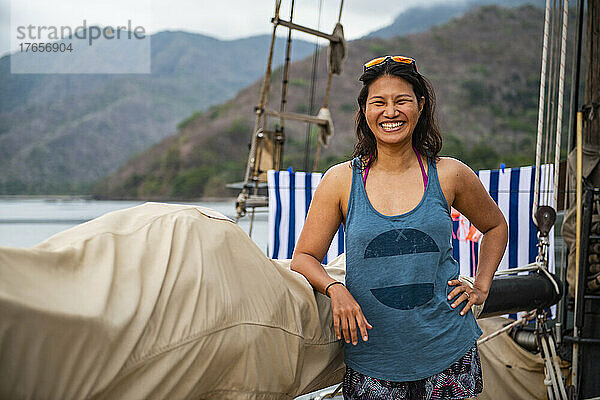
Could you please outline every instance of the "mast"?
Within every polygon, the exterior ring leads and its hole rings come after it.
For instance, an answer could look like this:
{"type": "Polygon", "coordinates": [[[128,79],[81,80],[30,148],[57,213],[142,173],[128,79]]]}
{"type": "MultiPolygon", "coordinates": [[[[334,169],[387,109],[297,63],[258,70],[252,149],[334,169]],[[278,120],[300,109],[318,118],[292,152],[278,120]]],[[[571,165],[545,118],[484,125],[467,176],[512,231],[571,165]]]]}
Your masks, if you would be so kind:
{"type": "MultiPolygon", "coordinates": [[[[597,361],[600,357],[600,295],[597,288],[600,277],[596,277],[596,272],[592,261],[600,256],[600,230],[597,225],[600,221],[598,208],[594,204],[600,205],[600,168],[596,166],[600,158],[600,34],[600,0],[588,0],[586,28],[586,72],[583,104],[577,109],[576,138],[576,149],[569,156],[569,166],[568,171],[571,191],[576,187],[576,197],[570,192],[572,202],[563,224],[563,238],[567,231],[574,231],[577,239],[570,246],[567,276],[574,299],[574,322],[573,337],[565,336],[565,340],[573,344],[572,375],[572,382],[575,387],[575,399],[586,399],[600,396],[600,365],[597,361]]],[[[577,72],[575,86],[576,90],[579,75],[577,72]]],[[[583,4],[579,12],[583,18],[583,4]]],[[[576,95],[573,102],[578,105],[576,95]]]]}
{"type": "MultiPolygon", "coordinates": [[[[340,22],[344,1],[340,1],[339,15],[338,20],[331,34],[293,22],[295,0],[291,0],[290,17],[288,21],[281,19],[280,14],[282,0],[275,0],[275,14],[271,21],[273,25],[270,48],[266,71],[258,104],[255,108],[256,116],[244,180],[241,184],[228,184],[230,188],[242,188],[236,200],[237,220],[249,213],[250,221],[249,235],[252,235],[253,222],[256,209],[268,206],[268,197],[265,193],[267,178],[267,170],[280,170],[283,157],[283,150],[285,139],[285,122],[289,120],[307,123],[309,133],[312,125],[316,125],[319,132],[315,164],[318,164],[318,156],[321,145],[326,146],[328,138],[333,135],[334,130],[330,112],[327,107],[332,74],[341,74],[341,66],[346,53],[346,44],[343,33],[343,28],[340,22]],[[290,112],[286,108],[289,76],[289,69],[291,61],[290,55],[293,30],[329,40],[329,72],[324,105],[316,116],[290,112]],[[285,58],[283,73],[281,99],[279,111],[267,108],[268,104],[272,74],[273,51],[276,38],[275,34],[279,25],[288,28],[285,58]],[[270,129],[269,119],[277,121],[274,129],[270,129]]],[[[313,67],[313,90],[316,77],[316,71],[313,67]]],[[[315,50],[315,60],[318,55],[318,46],[315,50]]],[[[319,18],[322,10],[319,6],[319,18]]]]}
{"type": "Polygon", "coordinates": [[[598,149],[600,145],[600,84],[600,0],[590,0],[588,4],[587,35],[587,62],[585,88],[585,98],[582,110],[585,114],[586,120],[584,123],[584,147],[592,147],[598,149]]]}

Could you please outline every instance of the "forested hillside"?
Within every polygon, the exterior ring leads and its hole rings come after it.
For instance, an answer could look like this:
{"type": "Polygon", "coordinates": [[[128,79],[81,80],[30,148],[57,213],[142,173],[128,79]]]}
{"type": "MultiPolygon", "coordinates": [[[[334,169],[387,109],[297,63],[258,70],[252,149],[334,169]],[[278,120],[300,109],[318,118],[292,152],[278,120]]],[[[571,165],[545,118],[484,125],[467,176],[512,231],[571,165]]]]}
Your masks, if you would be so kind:
{"type": "MultiPolygon", "coordinates": [[[[144,150],[171,134],[180,121],[196,111],[204,111],[210,106],[230,99],[241,89],[252,83],[264,73],[270,37],[266,35],[226,41],[198,34],[182,32],[161,32],[151,36],[151,74],[11,74],[9,56],[0,58],[0,194],[46,194],[89,193],[93,183],[114,171],[134,154],[144,150]]],[[[301,59],[314,52],[314,44],[303,41],[295,41],[291,59],[301,59]]],[[[283,63],[285,39],[278,39],[275,55],[276,64],[283,63]]]]}
{"type": "MultiPolygon", "coordinates": [[[[534,154],[543,18],[542,10],[533,6],[507,9],[488,5],[426,32],[384,39],[367,38],[350,42],[342,76],[334,76],[330,104],[336,134],[322,154],[322,169],[349,157],[354,143],[353,120],[359,86],[357,79],[366,60],[385,54],[404,54],[417,58],[419,70],[433,82],[438,98],[438,114],[444,137],[443,154],[459,157],[475,169],[498,167],[501,161],[510,167],[533,163],[534,154]]],[[[257,81],[228,102],[194,114],[180,124],[176,133],[133,159],[97,186],[95,192],[98,197],[121,198],[192,198],[233,194],[224,188],[225,183],[242,180],[254,118],[253,112],[261,82],[257,81]]],[[[311,76],[312,57],[292,64],[287,110],[301,112],[307,111],[311,76]]],[[[303,168],[305,127],[302,123],[286,123],[285,167],[303,168]]],[[[317,104],[322,104],[326,79],[326,49],[319,58],[320,72],[317,79],[318,89],[317,104]]],[[[272,80],[271,107],[278,107],[282,70],[276,70],[272,80]]]]}

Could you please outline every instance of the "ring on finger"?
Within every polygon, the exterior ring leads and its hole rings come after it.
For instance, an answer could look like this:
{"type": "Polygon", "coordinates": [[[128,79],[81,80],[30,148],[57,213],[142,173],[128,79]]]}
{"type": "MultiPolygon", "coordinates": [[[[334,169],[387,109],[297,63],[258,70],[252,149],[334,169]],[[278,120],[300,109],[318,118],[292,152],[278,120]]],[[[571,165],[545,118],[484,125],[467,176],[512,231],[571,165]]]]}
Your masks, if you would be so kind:
{"type": "Polygon", "coordinates": [[[466,291],[463,293],[467,296],[468,300],[470,298],[470,294],[466,291]]]}

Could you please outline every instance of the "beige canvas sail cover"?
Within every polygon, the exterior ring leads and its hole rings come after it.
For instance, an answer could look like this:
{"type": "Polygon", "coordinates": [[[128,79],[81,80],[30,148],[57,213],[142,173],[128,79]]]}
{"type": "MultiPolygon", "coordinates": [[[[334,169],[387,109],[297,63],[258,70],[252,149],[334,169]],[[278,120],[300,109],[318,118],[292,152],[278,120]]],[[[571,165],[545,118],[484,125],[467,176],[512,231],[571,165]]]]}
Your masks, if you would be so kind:
{"type": "MultiPolygon", "coordinates": [[[[0,399],[284,399],[339,382],[343,373],[341,345],[332,332],[329,299],[320,294],[316,296],[305,278],[289,269],[284,263],[271,262],[237,225],[214,211],[195,207],[150,203],[127,210],[114,212],[56,235],[31,249],[0,248],[0,399]]],[[[329,273],[343,277],[343,269],[331,267],[329,273]]]]}
{"type": "MultiPolygon", "coordinates": [[[[548,396],[547,388],[545,383],[544,361],[539,353],[533,354],[524,349],[514,342],[508,334],[504,333],[480,345],[479,349],[483,375],[484,390],[476,399],[481,400],[547,400],[548,396]]],[[[494,317],[477,320],[483,331],[483,337],[493,333],[514,321],[504,317],[494,317]]],[[[570,371],[566,362],[561,362],[562,373],[564,377],[569,376],[570,371]]]]}
{"type": "MultiPolygon", "coordinates": [[[[270,261],[238,226],[216,211],[190,206],[150,203],[111,213],[63,232],[30,249],[0,248],[0,399],[287,399],[340,382],[344,371],[342,346],[333,334],[329,299],[314,291],[303,276],[289,270],[289,261],[270,261]]],[[[504,334],[480,348],[485,384],[481,399],[505,400],[544,398],[545,391],[542,359],[520,348],[504,334]]],[[[329,274],[340,281],[344,279],[344,259],[340,256],[326,267],[329,274]]],[[[506,322],[498,318],[479,321],[486,334],[500,327],[506,322]]]]}

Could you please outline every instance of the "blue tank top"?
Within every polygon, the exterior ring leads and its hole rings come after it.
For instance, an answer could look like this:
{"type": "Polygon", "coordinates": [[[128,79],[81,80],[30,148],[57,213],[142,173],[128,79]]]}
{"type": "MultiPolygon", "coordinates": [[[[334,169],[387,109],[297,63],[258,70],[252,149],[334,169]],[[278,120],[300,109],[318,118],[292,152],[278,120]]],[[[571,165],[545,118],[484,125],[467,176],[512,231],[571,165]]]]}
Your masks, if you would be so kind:
{"type": "Polygon", "coordinates": [[[353,162],[353,178],[345,226],[346,252],[346,286],[361,307],[365,316],[373,328],[368,331],[369,337],[367,342],[359,340],[357,345],[345,344],[345,361],[348,366],[365,375],[389,381],[412,381],[429,377],[444,370],[460,358],[471,348],[482,333],[471,311],[462,317],[459,313],[465,303],[453,310],[447,296],[453,288],[446,283],[459,276],[459,267],[452,255],[452,223],[450,211],[440,186],[435,163],[430,161],[427,185],[420,203],[409,212],[394,216],[386,216],[375,210],[368,199],[361,174],[360,162],[357,157],[353,162]]]}

